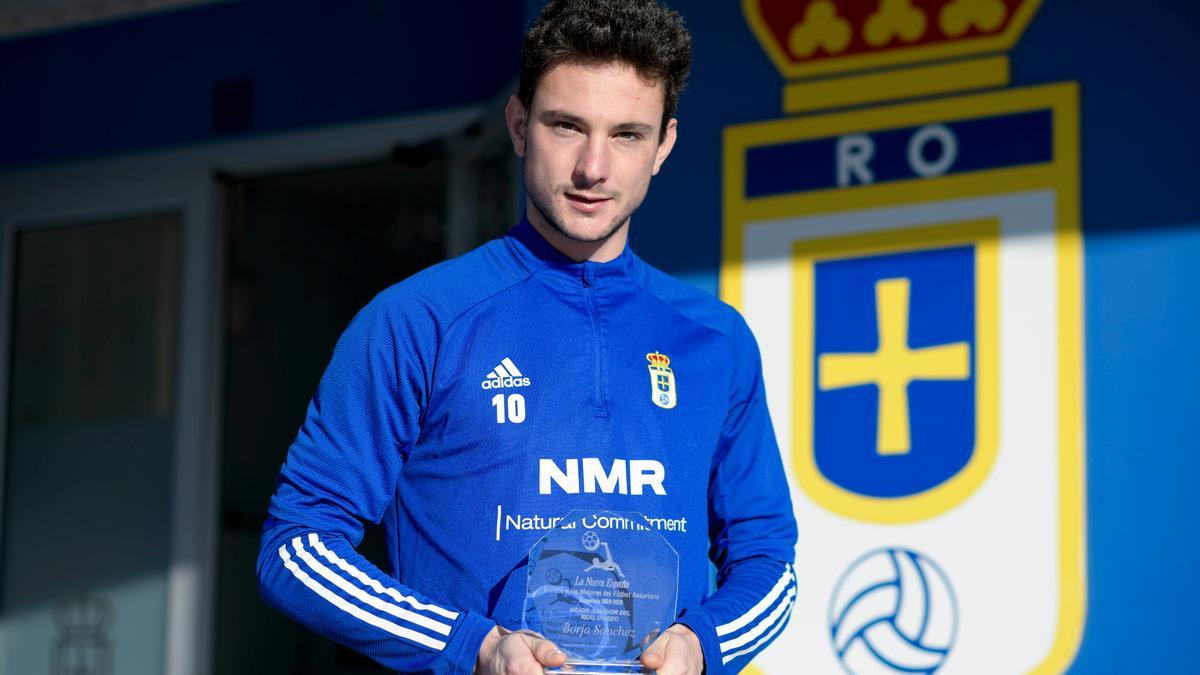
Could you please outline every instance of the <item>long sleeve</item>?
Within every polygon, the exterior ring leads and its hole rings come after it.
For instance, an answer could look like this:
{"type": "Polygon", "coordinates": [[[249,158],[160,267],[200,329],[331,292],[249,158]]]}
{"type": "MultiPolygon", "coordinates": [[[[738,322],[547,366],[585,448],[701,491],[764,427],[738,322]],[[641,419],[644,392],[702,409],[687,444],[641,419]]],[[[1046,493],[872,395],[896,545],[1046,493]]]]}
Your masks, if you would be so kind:
{"type": "Polygon", "coordinates": [[[361,540],[365,521],[378,524],[395,493],[399,472],[418,435],[422,412],[426,407],[438,333],[436,317],[425,307],[394,289],[381,294],[357,315],[341,338],[280,473],[263,532],[257,570],[260,593],[268,604],[305,626],[398,671],[422,673],[471,673],[482,640],[495,624],[488,617],[451,608],[388,576],[354,550],[361,540]]]}
{"type": "Polygon", "coordinates": [[[765,400],[759,351],[747,326],[739,320],[735,346],[735,372],[730,407],[712,467],[709,486],[710,556],[717,568],[717,591],[697,605],[686,608],[677,622],[687,625],[701,640],[708,675],[739,672],[782,631],[789,618],[796,594],[796,581],[792,566],[797,533],[788,487],[765,400]]]}

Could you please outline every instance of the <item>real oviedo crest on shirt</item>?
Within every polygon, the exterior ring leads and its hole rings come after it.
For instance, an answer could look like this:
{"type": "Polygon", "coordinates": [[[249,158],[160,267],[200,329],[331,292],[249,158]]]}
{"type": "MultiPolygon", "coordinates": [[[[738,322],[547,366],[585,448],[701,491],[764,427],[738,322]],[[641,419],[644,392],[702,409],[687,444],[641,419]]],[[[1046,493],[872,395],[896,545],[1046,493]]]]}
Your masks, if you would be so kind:
{"type": "Polygon", "coordinates": [[[677,389],[674,374],[670,367],[670,360],[668,356],[657,352],[646,354],[650,379],[651,400],[657,406],[664,409],[673,409],[677,403],[677,389]]]}

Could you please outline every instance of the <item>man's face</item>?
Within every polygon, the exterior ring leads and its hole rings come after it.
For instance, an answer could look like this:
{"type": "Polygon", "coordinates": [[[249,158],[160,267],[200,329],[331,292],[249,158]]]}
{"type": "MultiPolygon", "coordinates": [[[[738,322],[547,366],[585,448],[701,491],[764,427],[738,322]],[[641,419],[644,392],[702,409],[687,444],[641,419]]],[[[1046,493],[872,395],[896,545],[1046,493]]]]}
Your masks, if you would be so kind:
{"type": "Polygon", "coordinates": [[[524,157],[524,175],[527,194],[537,213],[529,213],[531,218],[542,216],[548,225],[570,239],[585,242],[603,242],[624,225],[645,197],[651,177],[657,173],[675,141],[675,119],[670,120],[665,134],[660,136],[664,103],[663,84],[647,84],[631,66],[614,62],[600,65],[561,64],[546,72],[538,84],[529,111],[514,97],[508,105],[508,125],[518,155],[524,157]]]}

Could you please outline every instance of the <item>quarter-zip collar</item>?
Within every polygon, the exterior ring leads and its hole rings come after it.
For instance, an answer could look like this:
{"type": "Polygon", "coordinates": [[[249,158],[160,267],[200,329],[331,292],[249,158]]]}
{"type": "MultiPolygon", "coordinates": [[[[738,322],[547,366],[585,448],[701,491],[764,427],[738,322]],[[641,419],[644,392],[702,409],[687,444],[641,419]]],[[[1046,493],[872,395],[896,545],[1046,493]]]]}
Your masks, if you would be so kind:
{"type": "Polygon", "coordinates": [[[631,279],[637,260],[627,243],[619,255],[611,261],[601,263],[590,261],[576,262],[555,249],[531,224],[524,214],[519,223],[507,232],[504,239],[509,249],[520,264],[530,271],[537,271],[576,286],[591,287],[600,286],[631,279]]]}

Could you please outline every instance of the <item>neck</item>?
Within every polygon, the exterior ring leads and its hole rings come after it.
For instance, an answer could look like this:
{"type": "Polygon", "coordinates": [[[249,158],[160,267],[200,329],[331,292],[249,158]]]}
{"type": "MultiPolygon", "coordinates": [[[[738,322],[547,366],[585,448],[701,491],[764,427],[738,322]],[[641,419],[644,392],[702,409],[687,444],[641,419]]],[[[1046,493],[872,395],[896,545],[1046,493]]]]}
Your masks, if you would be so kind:
{"type": "Polygon", "coordinates": [[[618,257],[625,248],[628,235],[628,220],[618,228],[606,239],[599,241],[580,241],[568,237],[546,222],[539,210],[530,203],[526,210],[529,222],[540,235],[555,249],[567,257],[577,262],[589,261],[601,263],[608,262],[618,257]]]}

